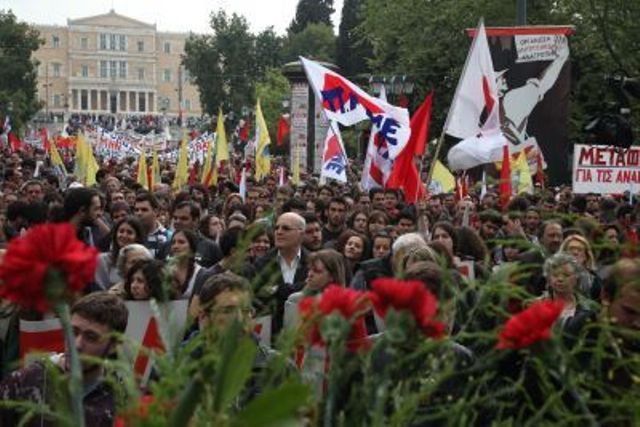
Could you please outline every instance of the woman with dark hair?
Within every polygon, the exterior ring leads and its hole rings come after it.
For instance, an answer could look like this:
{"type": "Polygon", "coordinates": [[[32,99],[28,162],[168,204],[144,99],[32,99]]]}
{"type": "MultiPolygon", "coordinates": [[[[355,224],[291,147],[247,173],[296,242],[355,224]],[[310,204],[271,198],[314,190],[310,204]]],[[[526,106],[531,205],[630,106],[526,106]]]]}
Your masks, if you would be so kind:
{"type": "Polygon", "coordinates": [[[368,222],[368,236],[370,237],[374,236],[388,226],[390,222],[388,215],[384,212],[379,210],[375,210],[369,215],[368,222]]]}
{"type": "Polygon", "coordinates": [[[352,230],[346,230],[338,237],[336,245],[336,250],[344,256],[347,276],[347,281],[349,282],[358,269],[361,262],[367,260],[370,256],[369,239],[364,235],[352,230]]]}
{"type": "Polygon", "coordinates": [[[489,274],[489,261],[490,257],[488,248],[482,239],[476,231],[470,227],[462,226],[457,229],[454,252],[462,261],[470,261],[473,263],[474,277],[479,278],[487,278],[489,274]]]}
{"type": "Polygon", "coordinates": [[[460,259],[456,256],[457,244],[457,234],[452,224],[447,221],[438,221],[433,226],[431,234],[431,242],[440,242],[446,249],[449,254],[453,259],[454,265],[459,265],[460,259]]]}
{"type": "Polygon", "coordinates": [[[170,258],[172,286],[172,299],[189,299],[192,293],[196,277],[202,267],[196,263],[195,257],[198,241],[196,233],[187,229],[175,231],[171,239],[170,246],[170,258]]]}
{"type": "Polygon", "coordinates": [[[152,298],[162,302],[166,300],[166,293],[162,286],[162,279],[163,263],[153,259],[142,259],[135,262],[128,272],[124,283],[125,297],[126,300],[147,300],[152,298]]]}
{"type": "Polygon", "coordinates": [[[273,235],[264,223],[257,222],[252,224],[244,231],[249,241],[247,261],[252,263],[267,253],[273,245],[273,235]]]}
{"type": "Polygon", "coordinates": [[[112,230],[112,236],[111,240],[110,251],[101,253],[98,257],[98,260],[95,277],[95,282],[100,289],[106,290],[117,283],[123,280],[117,268],[117,261],[120,249],[130,244],[135,243],[142,244],[146,236],[141,222],[135,217],[130,216],[120,220],[115,225],[112,230]]]}
{"type": "Polygon", "coordinates": [[[304,287],[302,291],[291,294],[285,302],[284,322],[285,328],[294,327],[298,324],[298,304],[301,299],[306,296],[311,296],[320,294],[328,285],[333,284],[344,286],[348,284],[346,273],[346,268],[343,256],[338,252],[332,249],[323,249],[316,252],[312,252],[308,258],[308,272],[304,287]]]}
{"type": "Polygon", "coordinates": [[[212,214],[206,214],[201,220],[199,226],[199,230],[202,235],[211,240],[218,243],[219,238],[222,234],[225,228],[224,222],[222,220],[219,216],[212,214]]]}
{"type": "Polygon", "coordinates": [[[368,231],[368,222],[369,218],[365,212],[360,210],[356,210],[351,214],[347,220],[347,227],[361,234],[366,235],[368,231]]]}

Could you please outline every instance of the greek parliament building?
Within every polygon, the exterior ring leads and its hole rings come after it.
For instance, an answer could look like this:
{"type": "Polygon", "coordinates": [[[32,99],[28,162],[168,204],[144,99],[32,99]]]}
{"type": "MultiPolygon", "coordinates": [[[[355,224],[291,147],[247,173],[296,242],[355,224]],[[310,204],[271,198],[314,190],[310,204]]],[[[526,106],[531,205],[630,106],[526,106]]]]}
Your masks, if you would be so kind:
{"type": "Polygon", "coordinates": [[[199,116],[201,112],[199,93],[181,63],[187,33],[157,32],[156,25],[142,22],[118,14],[113,10],[106,14],[77,19],[68,19],[67,26],[35,25],[45,42],[34,55],[39,62],[38,75],[38,95],[43,103],[43,113],[61,115],[68,113],[107,114],[153,114],[164,113],[168,116],[178,116],[181,105],[184,116],[199,116]]]}

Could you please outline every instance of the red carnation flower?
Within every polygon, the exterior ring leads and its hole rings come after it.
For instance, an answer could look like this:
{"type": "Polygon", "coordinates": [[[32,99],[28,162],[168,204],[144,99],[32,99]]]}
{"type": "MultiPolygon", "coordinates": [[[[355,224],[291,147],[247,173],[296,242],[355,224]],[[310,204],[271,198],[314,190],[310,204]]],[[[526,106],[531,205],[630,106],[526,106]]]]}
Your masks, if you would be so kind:
{"type": "Polygon", "coordinates": [[[563,310],[563,303],[559,301],[543,300],[533,304],[523,311],[511,317],[500,332],[497,348],[502,349],[519,349],[527,347],[540,340],[548,340],[551,336],[551,328],[563,310]]]}
{"type": "Polygon", "coordinates": [[[436,319],[438,305],[436,297],[419,281],[406,281],[389,278],[381,278],[373,281],[372,286],[373,291],[370,297],[374,305],[375,310],[378,315],[384,318],[389,308],[399,311],[406,311],[410,312],[417,326],[425,336],[436,338],[444,336],[445,325],[436,319]]]}
{"type": "Polygon", "coordinates": [[[368,305],[367,294],[362,292],[336,285],[329,285],[318,298],[309,297],[303,298],[299,303],[299,310],[303,320],[312,323],[306,339],[313,345],[325,345],[320,332],[320,323],[323,317],[336,313],[351,323],[351,329],[348,341],[348,346],[351,351],[355,351],[368,347],[367,332],[363,317],[368,305]]]}
{"type": "Polygon", "coordinates": [[[0,268],[0,297],[11,301],[25,308],[45,312],[51,307],[46,287],[47,272],[52,269],[59,271],[65,279],[66,288],[62,290],[61,294],[67,297],[84,289],[87,284],[94,280],[97,261],[97,250],[86,245],[77,239],[75,229],[69,222],[60,224],[45,224],[32,227],[24,236],[15,239],[10,242],[0,268]]]}

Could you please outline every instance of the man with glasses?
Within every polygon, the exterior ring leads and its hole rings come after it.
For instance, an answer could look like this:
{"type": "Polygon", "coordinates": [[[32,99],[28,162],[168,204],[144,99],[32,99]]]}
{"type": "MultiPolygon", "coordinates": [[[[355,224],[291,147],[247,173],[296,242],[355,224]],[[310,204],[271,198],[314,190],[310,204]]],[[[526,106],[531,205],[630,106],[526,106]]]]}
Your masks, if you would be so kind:
{"type": "Polygon", "coordinates": [[[274,227],[275,241],[275,247],[255,262],[255,269],[258,274],[253,286],[257,289],[256,296],[260,304],[260,312],[272,314],[272,330],[274,334],[278,333],[282,327],[284,308],[284,304],[289,295],[302,289],[307,275],[307,250],[303,247],[303,243],[306,225],[304,218],[297,213],[289,212],[279,216],[274,227]]]}

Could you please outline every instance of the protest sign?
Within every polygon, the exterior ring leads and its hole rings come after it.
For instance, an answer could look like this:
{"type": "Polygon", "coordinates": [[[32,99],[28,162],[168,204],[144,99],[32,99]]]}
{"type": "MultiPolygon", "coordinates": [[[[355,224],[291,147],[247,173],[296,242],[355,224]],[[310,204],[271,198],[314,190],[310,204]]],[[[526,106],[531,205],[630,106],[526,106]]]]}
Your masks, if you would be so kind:
{"type": "Polygon", "coordinates": [[[636,194],[640,189],[640,147],[631,147],[627,149],[609,146],[575,144],[574,149],[573,174],[573,193],[623,194],[626,190],[636,194]]]}

